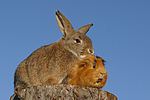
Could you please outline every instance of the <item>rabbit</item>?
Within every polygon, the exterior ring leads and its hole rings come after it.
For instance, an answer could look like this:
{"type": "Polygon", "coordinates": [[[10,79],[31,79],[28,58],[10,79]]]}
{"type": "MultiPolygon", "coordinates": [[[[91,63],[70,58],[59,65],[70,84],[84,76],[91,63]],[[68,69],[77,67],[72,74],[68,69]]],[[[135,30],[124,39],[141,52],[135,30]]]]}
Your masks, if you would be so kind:
{"type": "Polygon", "coordinates": [[[61,83],[61,82],[67,75],[68,70],[74,63],[78,63],[80,60],[88,55],[94,55],[94,52],[92,42],[90,38],[85,35],[93,24],[90,24],[83,26],[76,31],[75,31],[73,27],[67,18],[58,10],[56,12],[56,18],[57,24],[60,30],[63,34],[62,38],[57,42],[47,45],[43,46],[39,48],[33,52],[24,60],[19,64],[15,72],[14,79],[14,84],[15,92],[16,94],[23,89],[26,89],[27,87],[41,85],[55,85],[61,83]]]}
{"type": "Polygon", "coordinates": [[[107,79],[107,72],[105,68],[104,67],[104,63],[105,61],[101,58],[97,56],[98,57],[93,56],[89,55],[91,56],[87,56],[80,61],[79,63],[75,63],[70,69],[68,72],[68,74],[64,80],[63,79],[62,84],[78,85],[81,86],[88,87],[101,88],[105,86],[107,79]]]}

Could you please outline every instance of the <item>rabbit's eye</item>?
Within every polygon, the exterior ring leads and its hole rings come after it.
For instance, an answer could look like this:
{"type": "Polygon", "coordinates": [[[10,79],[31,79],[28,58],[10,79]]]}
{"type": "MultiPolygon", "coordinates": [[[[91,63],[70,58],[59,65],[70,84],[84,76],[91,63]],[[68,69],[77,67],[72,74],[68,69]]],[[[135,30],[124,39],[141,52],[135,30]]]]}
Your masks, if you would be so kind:
{"type": "Polygon", "coordinates": [[[74,42],[80,44],[81,42],[81,40],[79,39],[75,39],[74,42]]]}

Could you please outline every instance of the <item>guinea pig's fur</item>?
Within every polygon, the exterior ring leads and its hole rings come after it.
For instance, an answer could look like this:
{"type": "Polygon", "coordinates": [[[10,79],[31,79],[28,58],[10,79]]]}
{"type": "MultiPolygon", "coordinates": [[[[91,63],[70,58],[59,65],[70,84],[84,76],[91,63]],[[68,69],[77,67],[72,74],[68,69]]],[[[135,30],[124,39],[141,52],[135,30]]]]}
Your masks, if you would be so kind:
{"type": "Polygon", "coordinates": [[[93,56],[88,56],[84,58],[83,57],[83,61],[82,59],[79,63],[74,64],[74,66],[70,68],[69,72],[68,73],[68,77],[67,75],[68,83],[66,84],[77,85],[82,86],[95,87],[100,88],[104,87],[105,83],[106,85],[107,77],[107,72],[104,67],[104,60],[102,58],[93,56]]]}

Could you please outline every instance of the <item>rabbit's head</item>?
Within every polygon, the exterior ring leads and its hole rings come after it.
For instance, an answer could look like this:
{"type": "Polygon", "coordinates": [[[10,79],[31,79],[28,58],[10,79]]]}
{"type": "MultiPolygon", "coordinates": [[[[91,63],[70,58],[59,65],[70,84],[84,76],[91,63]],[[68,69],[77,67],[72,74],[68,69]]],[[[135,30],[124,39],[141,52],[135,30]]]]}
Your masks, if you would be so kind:
{"type": "Polygon", "coordinates": [[[107,72],[104,67],[104,60],[102,58],[98,57],[90,56],[86,56],[88,57],[82,58],[84,59],[80,61],[80,63],[75,64],[70,70],[68,74],[68,78],[71,78],[68,80],[72,80],[68,83],[70,84],[83,86],[96,87],[100,88],[104,87],[105,83],[106,85],[107,77],[107,72]]]}
{"type": "Polygon", "coordinates": [[[62,38],[57,42],[59,43],[65,48],[71,52],[78,57],[81,58],[85,57],[87,55],[94,55],[94,49],[93,51],[92,41],[85,35],[88,31],[91,26],[93,26],[93,24],[91,24],[83,26],[76,31],[75,31],[73,27],[67,18],[61,13],[57,10],[56,13],[56,18],[57,24],[60,30],[63,34],[62,38]]]}

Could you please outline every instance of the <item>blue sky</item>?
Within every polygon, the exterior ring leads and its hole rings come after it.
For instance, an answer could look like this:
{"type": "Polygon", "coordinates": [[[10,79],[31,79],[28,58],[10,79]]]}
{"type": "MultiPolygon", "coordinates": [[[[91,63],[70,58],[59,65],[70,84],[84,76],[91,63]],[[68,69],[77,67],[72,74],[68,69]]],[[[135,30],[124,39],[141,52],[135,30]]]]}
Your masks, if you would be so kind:
{"type": "Polygon", "coordinates": [[[0,92],[2,100],[8,100],[14,91],[13,87],[14,73],[18,65],[22,61],[27,57],[35,50],[41,46],[56,42],[61,38],[62,34],[59,30],[56,23],[55,15],[55,11],[59,10],[69,19],[73,26],[76,30],[80,27],[89,23],[93,23],[94,25],[86,35],[91,38],[95,51],[95,55],[100,56],[107,61],[105,67],[108,72],[108,80],[106,86],[102,89],[110,92],[114,94],[121,100],[148,100],[150,92],[150,0],[94,0],[96,1],[88,0],[79,0],[81,1],[75,0],[43,0],[45,1],[37,0],[1,0],[0,3],[0,69],[1,67],[0,74],[0,92]]]}

